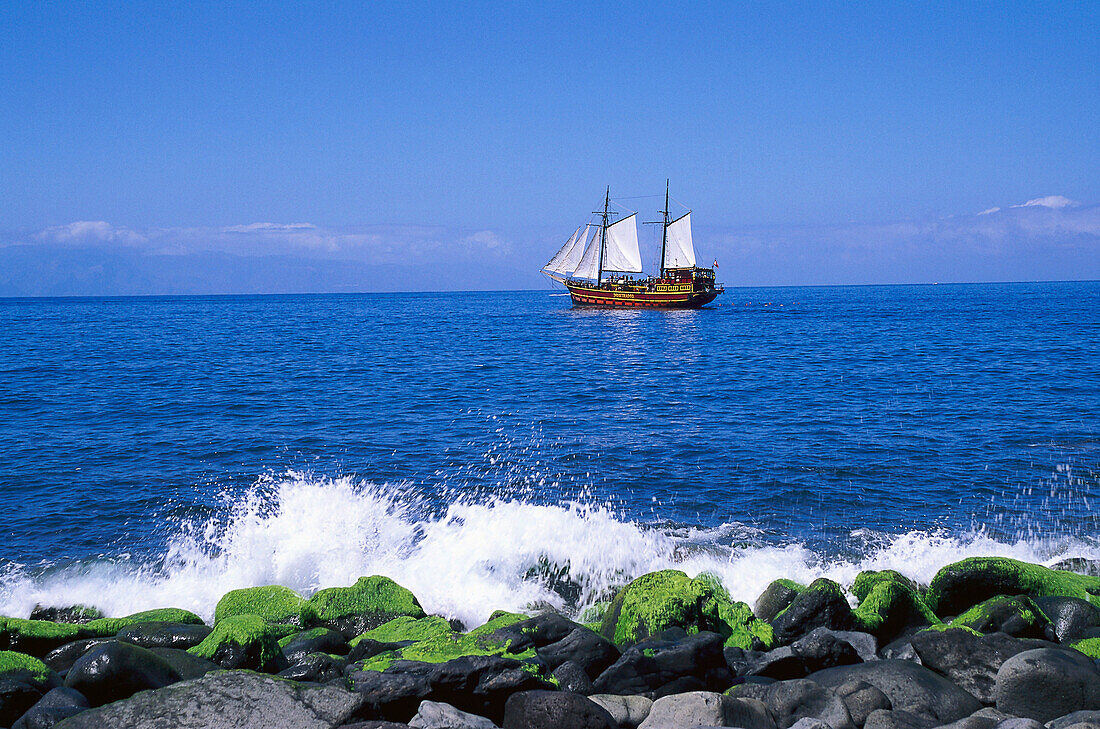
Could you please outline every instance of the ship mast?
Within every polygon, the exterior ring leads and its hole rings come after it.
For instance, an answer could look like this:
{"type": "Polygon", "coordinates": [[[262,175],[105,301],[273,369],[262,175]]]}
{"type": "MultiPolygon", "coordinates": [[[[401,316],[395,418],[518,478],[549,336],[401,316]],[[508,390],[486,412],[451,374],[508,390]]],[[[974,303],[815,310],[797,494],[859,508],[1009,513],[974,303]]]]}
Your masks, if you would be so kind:
{"type": "Polygon", "coordinates": [[[603,254],[606,243],[606,236],[608,227],[609,209],[609,185],[605,197],[605,206],[602,215],[602,223],[600,245],[598,256],[598,260],[597,287],[599,287],[601,282],[602,276],[603,254]]]}
{"type": "Polygon", "coordinates": [[[669,213],[669,179],[666,177],[666,198],[663,212],[663,232],[660,264],[659,268],[661,277],[665,277],[665,257],[667,242],[667,232],[669,221],[668,217],[669,213]]]}

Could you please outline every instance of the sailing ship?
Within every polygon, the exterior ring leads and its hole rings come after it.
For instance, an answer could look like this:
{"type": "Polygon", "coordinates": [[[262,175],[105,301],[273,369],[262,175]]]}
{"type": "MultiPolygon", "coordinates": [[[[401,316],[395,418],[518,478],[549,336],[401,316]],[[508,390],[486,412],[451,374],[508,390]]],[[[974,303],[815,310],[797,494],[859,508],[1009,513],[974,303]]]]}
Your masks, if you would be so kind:
{"type": "Polygon", "coordinates": [[[598,224],[585,224],[579,227],[541,271],[551,279],[565,285],[574,306],[591,307],[700,308],[712,301],[725,290],[716,282],[714,269],[697,266],[691,231],[691,211],[670,220],[668,181],[663,211],[661,254],[658,275],[638,277],[631,275],[643,273],[638,240],[636,212],[613,222],[611,218],[619,215],[610,209],[610,189],[606,191],[604,209],[592,214],[600,216],[598,224]]]}

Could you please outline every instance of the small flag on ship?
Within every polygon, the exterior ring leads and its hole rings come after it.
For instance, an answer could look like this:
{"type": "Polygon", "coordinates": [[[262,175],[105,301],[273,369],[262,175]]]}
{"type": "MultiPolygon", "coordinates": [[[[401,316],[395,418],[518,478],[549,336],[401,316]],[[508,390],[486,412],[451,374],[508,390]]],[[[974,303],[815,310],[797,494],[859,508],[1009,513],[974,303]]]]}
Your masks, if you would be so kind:
{"type": "Polygon", "coordinates": [[[718,261],[715,259],[713,263],[713,267],[716,268],[720,267],[719,266],[718,261]]]}

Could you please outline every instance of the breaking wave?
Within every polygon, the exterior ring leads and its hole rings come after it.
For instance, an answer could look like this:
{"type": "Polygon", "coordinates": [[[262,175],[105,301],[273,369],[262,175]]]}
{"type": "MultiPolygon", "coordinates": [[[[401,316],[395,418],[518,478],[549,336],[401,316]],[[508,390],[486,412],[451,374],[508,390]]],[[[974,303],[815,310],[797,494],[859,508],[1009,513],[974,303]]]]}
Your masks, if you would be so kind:
{"type": "Polygon", "coordinates": [[[278,583],[307,594],[324,587],[352,584],[361,575],[385,574],[412,590],[427,611],[479,625],[496,609],[521,610],[550,605],[575,615],[635,576],[658,569],[678,568],[693,576],[706,571],[719,576],[734,597],[751,603],[773,578],[784,577],[806,582],[823,575],[847,585],[861,570],[893,568],[926,583],[940,567],[968,556],[1002,555],[1049,565],[1068,557],[1100,558],[1100,545],[1093,539],[1067,536],[1050,539],[999,540],[980,530],[954,534],[915,531],[893,534],[856,529],[829,554],[741,523],[702,528],[665,522],[645,523],[630,519],[612,505],[577,501],[543,505],[520,497],[457,496],[440,506],[409,485],[378,484],[292,472],[262,480],[206,517],[173,522],[166,548],[153,560],[122,554],[48,565],[0,564],[0,614],[25,617],[36,603],[51,605],[89,604],[112,616],[162,606],[184,607],[210,619],[220,596],[233,588],[278,583]]]}

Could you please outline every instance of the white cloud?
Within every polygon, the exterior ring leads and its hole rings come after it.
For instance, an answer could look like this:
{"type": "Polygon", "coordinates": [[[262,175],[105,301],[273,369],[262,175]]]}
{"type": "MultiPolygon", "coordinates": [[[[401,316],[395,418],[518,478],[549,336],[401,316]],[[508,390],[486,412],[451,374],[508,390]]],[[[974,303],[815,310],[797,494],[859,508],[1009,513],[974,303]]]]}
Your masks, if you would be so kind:
{"type": "Polygon", "coordinates": [[[1053,195],[1030,200],[1020,205],[1014,205],[1013,208],[1032,207],[1042,207],[1058,209],[1069,207],[1078,207],[1080,203],[1059,195],[1053,195]]]}
{"type": "Polygon", "coordinates": [[[146,241],[146,237],[132,229],[124,227],[116,227],[105,221],[77,221],[66,225],[51,226],[35,234],[35,238],[39,240],[60,243],[118,243],[130,245],[140,244],[146,241]]]}
{"type": "Polygon", "coordinates": [[[978,215],[989,215],[1000,211],[1002,209],[999,207],[992,207],[978,213],[978,215]]]}

